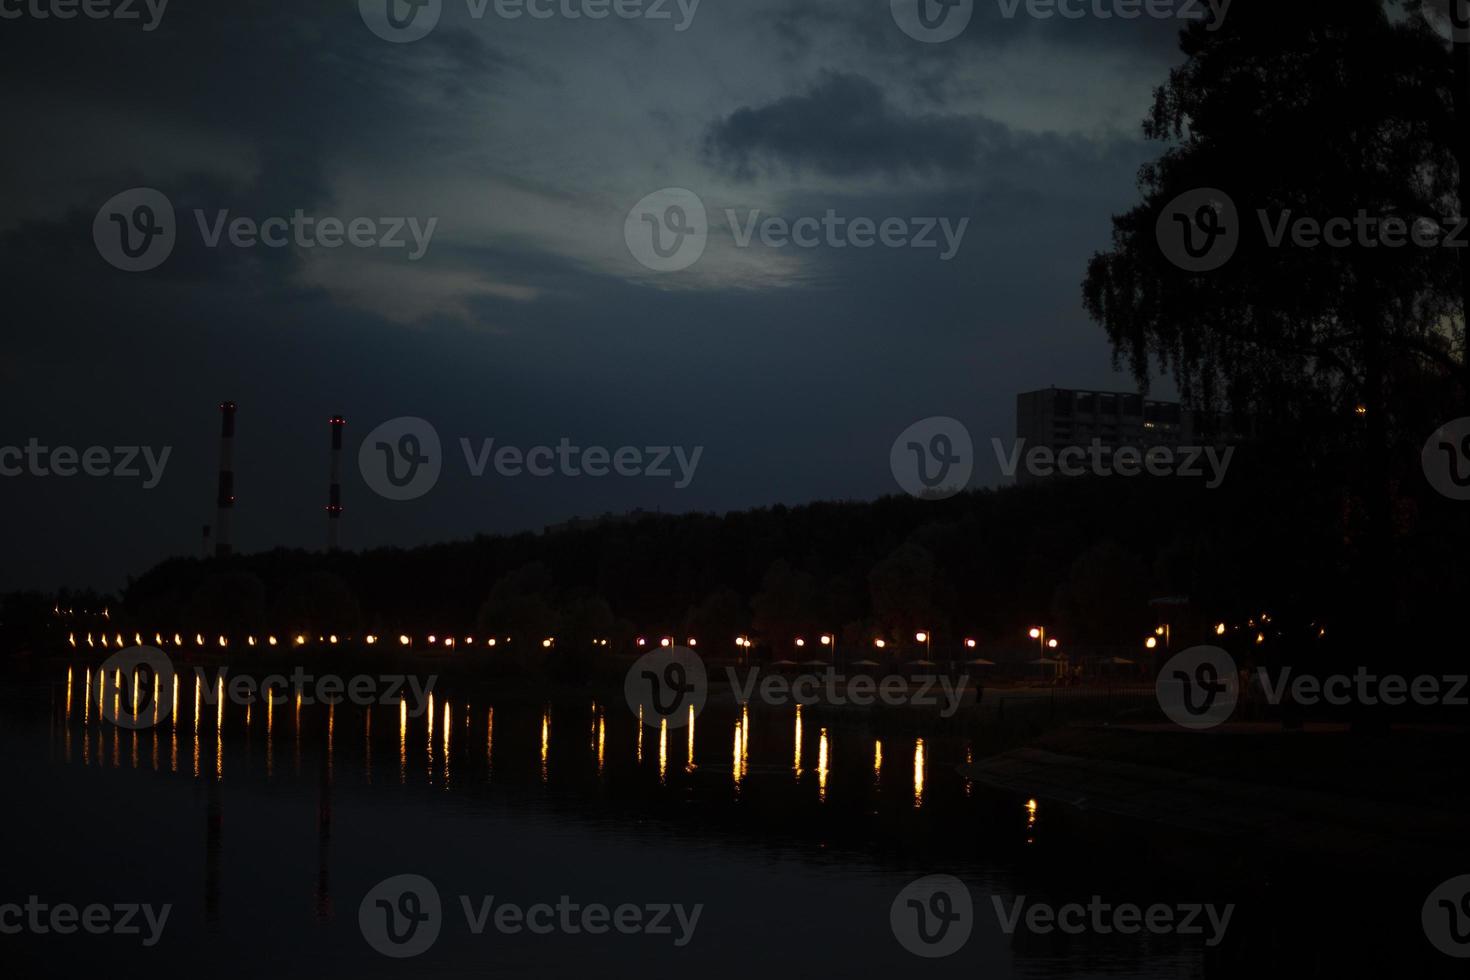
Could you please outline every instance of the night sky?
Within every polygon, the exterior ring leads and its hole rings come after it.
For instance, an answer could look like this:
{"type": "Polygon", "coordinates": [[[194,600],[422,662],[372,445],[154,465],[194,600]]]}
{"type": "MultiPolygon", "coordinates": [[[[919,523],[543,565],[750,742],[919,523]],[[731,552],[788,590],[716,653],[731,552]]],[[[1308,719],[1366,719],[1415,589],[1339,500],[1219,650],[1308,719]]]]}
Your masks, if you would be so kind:
{"type": "Polygon", "coordinates": [[[977,443],[976,486],[1000,481],[990,438],[1013,436],[1015,393],[1050,385],[1130,389],[1079,296],[1087,257],[1109,243],[1111,215],[1134,204],[1137,166],[1157,154],[1139,129],[1153,90],[1179,60],[1176,21],[1006,20],[998,3],[978,3],[969,29],[948,44],[919,44],[896,26],[888,0],[703,0],[685,30],[677,3],[668,20],[469,17],[466,0],[445,0],[437,28],[415,43],[388,43],[369,30],[354,0],[235,4],[173,0],[155,30],[122,20],[5,20],[0,282],[5,292],[5,355],[0,361],[0,445],[173,447],[160,485],[118,477],[0,477],[5,532],[0,587],[119,586],[163,557],[199,553],[201,525],[212,521],[220,400],[238,401],[236,549],[323,546],[329,416],[346,415],[344,546],[412,545],[524,529],[612,510],[712,511],[898,493],[888,462],[892,440],[917,419],[946,414],[965,422],[977,443]],[[704,446],[695,480],[680,491],[669,478],[469,478],[458,440],[518,445],[704,446]],[[777,215],[970,219],[959,253],[947,262],[934,249],[738,247],[724,211],[777,215]],[[288,215],[438,218],[427,253],[412,261],[408,249],[207,247],[193,213],[259,220],[288,215]],[[357,467],[358,445],[371,428],[400,415],[429,419],[445,443],[444,476],[429,496],[397,504],[372,494],[357,467]],[[700,261],[680,273],[654,273],[632,258],[624,222],[639,199],[668,186],[692,189],[709,208],[709,243],[700,261]],[[162,191],[177,213],[177,245],[159,268],[130,274],[106,263],[92,232],[104,202],[136,186],[162,191]]]}

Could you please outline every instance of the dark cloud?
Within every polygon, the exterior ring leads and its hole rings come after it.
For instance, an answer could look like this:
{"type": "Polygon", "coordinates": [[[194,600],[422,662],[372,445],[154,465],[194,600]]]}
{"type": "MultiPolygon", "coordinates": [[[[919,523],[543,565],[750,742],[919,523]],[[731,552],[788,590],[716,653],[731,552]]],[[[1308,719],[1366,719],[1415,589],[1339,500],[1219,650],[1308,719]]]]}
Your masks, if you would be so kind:
{"type": "Polygon", "coordinates": [[[795,172],[810,170],[831,175],[962,173],[974,166],[981,145],[999,127],[963,117],[934,114],[906,114],[893,106],[876,83],[860,75],[828,72],[804,94],[788,96],[761,107],[742,107],[710,126],[705,139],[705,150],[718,165],[747,180],[764,170],[788,168],[795,172]]]}

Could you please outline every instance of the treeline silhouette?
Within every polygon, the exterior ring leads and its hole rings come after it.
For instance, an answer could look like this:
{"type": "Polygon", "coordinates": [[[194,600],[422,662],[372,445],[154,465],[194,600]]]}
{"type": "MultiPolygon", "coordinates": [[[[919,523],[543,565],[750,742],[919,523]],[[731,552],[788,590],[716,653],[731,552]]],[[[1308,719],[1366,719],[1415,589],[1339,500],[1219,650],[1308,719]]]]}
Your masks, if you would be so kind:
{"type": "MultiPolygon", "coordinates": [[[[281,550],[222,559],[179,558],[166,561],[130,583],[111,610],[112,626],[149,632],[379,634],[393,641],[399,633],[512,637],[526,650],[553,636],[560,650],[590,650],[603,637],[626,651],[636,636],[698,637],[705,647],[732,652],[736,635],[755,634],[766,656],[796,656],[795,639],[830,632],[847,651],[871,647],[878,636],[902,651],[920,629],[933,634],[935,647],[957,647],[966,636],[986,647],[1022,648],[1031,625],[1043,625],[1071,651],[1142,650],[1145,636],[1166,616],[1176,630],[1172,645],[1213,640],[1213,623],[1259,621],[1271,649],[1303,650],[1355,619],[1349,578],[1361,560],[1352,528],[1358,504],[1322,460],[1302,452],[1295,432],[1240,448],[1220,489],[1186,477],[1080,478],[1024,487],[974,491],[944,501],[892,496],[871,502],[818,503],[725,514],[651,515],[565,530],[360,553],[281,550]],[[1149,605],[1159,597],[1188,598],[1188,607],[1149,605]]],[[[1403,522],[1382,603],[1418,660],[1443,647],[1430,635],[1449,620],[1467,583],[1460,555],[1467,538],[1463,514],[1421,480],[1404,484],[1395,501],[1403,522]]],[[[51,603],[31,598],[30,607],[50,613],[51,603]]]]}

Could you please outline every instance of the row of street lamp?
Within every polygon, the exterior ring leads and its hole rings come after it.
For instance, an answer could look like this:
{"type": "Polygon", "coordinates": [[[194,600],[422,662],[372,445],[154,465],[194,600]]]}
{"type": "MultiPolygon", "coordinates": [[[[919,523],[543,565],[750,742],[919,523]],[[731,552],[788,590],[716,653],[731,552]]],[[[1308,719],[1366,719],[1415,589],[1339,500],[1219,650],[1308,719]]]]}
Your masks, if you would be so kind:
{"type": "MultiPolygon", "coordinates": [[[[1043,648],[1055,650],[1060,646],[1058,639],[1046,637],[1044,627],[1033,627],[1029,632],[1030,638],[1039,640],[1043,648]]],[[[920,630],[914,634],[915,641],[925,646],[927,651],[932,651],[932,634],[926,630],[920,630]]],[[[837,637],[830,633],[824,633],[819,636],[820,646],[833,648],[834,652],[837,645],[837,637]]],[[[748,636],[742,635],[735,638],[735,646],[744,649],[751,649],[755,644],[748,636]]],[[[659,639],[659,647],[666,648],[673,646],[675,638],[666,636],[659,639]]],[[[966,638],[962,642],[967,649],[977,649],[978,643],[974,638],[966,638]]],[[[873,644],[876,649],[886,649],[888,642],[882,638],[875,638],[873,644]]],[[[793,644],[798,648],[804,648],[807,644],[805,637],[796,637],[793,644]]],[[[650,641],[645,637],[639,637],[636,641],[638,648],[646,647],[650,641]]],[[[698,645],[696,638],[691,637],[686,639],[686,646],[695,649],[698,645]]]]}
{"type": "MultiPolygon", "coordinates": [[[[1030,637],[1039,641],[1043,649],[1057,649],[1060,643],[1054,638],[1047,638],[1044,627],[1034,627],[1029,632],[1030,637]]],[[[429,634],[426,638],[428,645],[451,649],[458,645],[457,637],[429,634]]],[[[104,632],[94,641],[92,632],[86,632],[84,642],[88,647],[99,644],[106,649],[113,640],[104,632]]],[[[932,652],[932,634],[925,629],[914,633],[914,641],[925,646],[927,652],[932,652]]],[[[819,635],[819,643],[835,652],[838,638],[830,632],[819,635]]],[[[735,646],[747,651],[754,647],[754,642],[747,634],[736,637],[735,646]]],[[[300,647],[310,641],[305,634],[288,637],[289,644],[300,647]]],[[[371,647],[384,642],[384,638],[374,634],[364,635],[364,642],[371,647]]],[[[316,641],[336,645],[340,641],[337,634],[318,636],[316,641]]],[[[673,636],[664,636],[657,641],[660,648],[670,648],[676,642],[673,636]]],[[[400,646],[413,647],[413,638],[406,634],[397,637],[400,646]]],[[[275,635],[260,638],[262,644],[274,647],[280,642],[275,635]]],[[[174,646],[187,646],[187,639],[176,632],[172,637],[174,646]]],[[[545,649],[556,647],[556,637],[545,637],[540,644],[545,649]]],[[[194,638],[196,646],[212,645],[203,634],[196,634],[194,638]]],[[[887,649],[888,642],[881,637],[874,639],[873,644],[877,650],[887,649]]],[[[483,639],[483,646],[494,648],[501,642],[497,637],[483,639]]],[[[611,640],[605,638],[591,640],[593,646],[609,647],[611,640]]],[[[73,648],[81,645],[75,633],[68,633],[68,642],[73,648]]],[[[975,649],[979,645],[975,639],[967,638],[962,642],[967,649],[975,649]]],[[[169,638],[156,632],[154,642],[161,646],[166,645],[169,638]]],[[[646,648],[650,641],[646,636],[636,638],[637,647],[646,648]]],[[[229,647],[229,639],[221,634],[217,641],[220,648],[229,647]]],[[[698,638],[688,637],[685,644],[690,648],[698,648],[698,638]]],[[[794,639],[795,647],[804,648],[807,642],[803,636],[794,639]]],[[[124,645],[123,635],[119,632],[114,640],[119,649],[124,645]]],[[[258,644],[254,635],[247,637],[247,646],[254,647],[258,644]]],[[[465,637],[463,643],[468,646],[476,645],[474,637],[465,637]]],[[[141,634],[134,633],[134,642],[140,645],[143,641],[141,634]]],[[[1147,643],[1151,649],[1156,643],[1152,636],[1147,643]]],[[[1164,635],[1166,628],[1160,627],[1160,635],[1164,635]]],[[[504,642],[511,643],[511,637],[505,637],[504,642]]]]}

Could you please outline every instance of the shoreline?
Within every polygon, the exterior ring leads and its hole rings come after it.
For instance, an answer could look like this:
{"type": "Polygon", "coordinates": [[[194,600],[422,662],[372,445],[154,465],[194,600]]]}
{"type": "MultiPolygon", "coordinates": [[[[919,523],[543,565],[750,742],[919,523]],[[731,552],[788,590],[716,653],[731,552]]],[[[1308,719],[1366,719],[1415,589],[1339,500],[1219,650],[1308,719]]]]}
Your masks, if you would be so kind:
{"type": "MultiPolygon", "coordinates": [[[[1451,870],[1470,864],[1470,848],[1463,832],[1470,820],[1463,793],[1437,793],[1423,775],[1394,767],[1416,736],[1435,737],[1434,732],[1400,732],[1374,742],[1335,732],[1302,733],[1245,731],[1202,736],[1147,726],[1118,729],[1098,726],[1056,732],[1023,746],[978,760],[964,773],[989,789],[1063,808],[1069,819],[1111,839],[1119,832],[1152,840],[1161,834],[1176,839],[1184,848],[1157,849],[1176,863],[1228,873],[1246,863],[1263,862],[1269,867],[1312,865],[1325,869],[1349,866],[1376,874],[1440,879],[1451,870]],[[1318,764],[1310,779],[1293,779],[1291,767],[1254,767],[1260,749],[1290,745],[1300,757],[1315,757],[1318,764]],[[1216,742],[1193,769],[1168,764],[1181,751],[1204,745],[1205,740],[1216,742]],[[1412,796],[1399,793],[1406,780],[1415,780],[1421,792],[1412,796]],[[1334,753],[1348,746],[1369,751],[1349,757],[1334,753]]],[[[1449,786],[1457,777],[1451,752],[1444,758],[1420,758],[1449,786]]]]}

